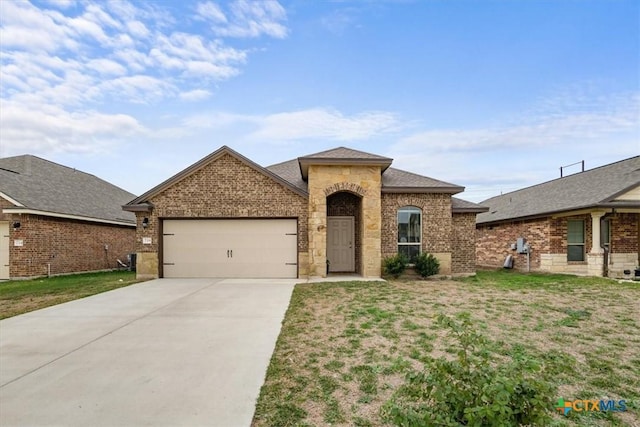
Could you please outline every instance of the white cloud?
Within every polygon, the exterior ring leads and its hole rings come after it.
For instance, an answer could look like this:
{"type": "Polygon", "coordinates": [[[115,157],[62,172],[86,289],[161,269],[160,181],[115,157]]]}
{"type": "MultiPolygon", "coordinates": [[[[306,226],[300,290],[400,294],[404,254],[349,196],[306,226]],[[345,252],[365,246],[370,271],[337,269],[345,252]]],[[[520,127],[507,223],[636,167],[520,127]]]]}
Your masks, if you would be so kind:
{"type": "Polygon", "coordinates": [[[347,116],[338,111],[331,109],[316,108],[312,109],[264,115],[246,115],[217,112],[193,115],[182,122],[186,128],[196,129],[204,129],[211,128],[218,129],[240,125],[244,128],[244,137],[250,140],[266,143],[276,143],[317,139],[339,141],[356,141],[365,140],[383,134],[387,134],[398,131],[401,125],[397,116],[393,113],[374,111],[347,116]]]}
{"type": "MultiPolygon", "coordinates": [[[[47,151],[56,147],[77,150],[81,143],[74,135],[84,134],[80,128],[84,122],[87,127],[86,135],[97,137],[102,141],[116,140],[121,133],[110,134],[105,129],[97,129],[99,120],[118,129],[139,129],[140,125],[132,116],[107,114],[96,111],[108,104],[110,111],[125,107],[127,103],[147,105],[173,99],[190,102],[211,98],[215,82],[230,78],[240,73],[252,48],[245,43],[242,49],[235,48],[212,29],[208,34],[193,34],[191,26],[194,18],[202,18],[224,25],[229,35],[248,37],[266,36],[282,37],[287,31],[283,24],[287,15],[277,2],[251,2],[239,1],[229,4],[229,19],[215,3],[201,3],[195,12],[198,16],[174,16],[160,3],[134,3],[124,0],[101,3],[51,0],[37,4],[26,1],[0,1],[0,101],[3,105],[0,143],[4,147],[39,147],[47,151]],[[43,125],[35,126],[36,121],[24,118],[27,111],[43,125]]],[[[83,143],[87,146],[92,143],[90,138],[83,143]]]]}
{"type": "Polygon", "coordinates": [[[200,101],[208,98],[212,95],[210,91],[205,90],[201,89],[196,89],[191,91],[181,93],[179,96],[181,100],[188,101],[200,101]]]}
{"type": "Polygon", "coordinates": [[[104,150],[115,141],[141,134],[145,132],[145,128],[133,117],[121,114],[105,114],[93,111],[89,111],[81,113],[71,113],[59,108],[51,107],[38,111],[27,109],[19,105],[3,102],[1,106],[0,126],[3,130],[0,142],[3,155],[13,155],[25,153],[66,151],[71,152],[100,152],[104,150]]]}
{"type": "Polygon", "coordinates": [[[277,1],[273,0],[252,1],[248,0],[235,0],[228,5],[229,11],[226,15],[216,3],[208,2],[198,4],[197,8],[198,18],[212,23],[212,31],[217,35],[223,37],[256,38],[264,35],[276,38],[286,38],[288,30],[284,23],[287,19],[286,11],[277,1]]]}
{"type": "Polygon", "coordinates": [[[226,23],[227,19],[225,15],[221,9],[218,5],[209,1],[207,2],[197,4],[196,10],[200,18],[213,21],[215,23],[226,23]]]}
{"type": "Polygon", "coordinates": [[[559,104],[554,101],[555,109],[541,112],[536,116],[525,115],[518,123],[511,126],[499,128],[429,130],[405,137],[394,146],[395,151],[412,151],[419,149],[432,151],[468,151],[522,147],[542,147],[552,145],[562,141],[581,141],[592,140],[613,134],[640,130],[640,98],[638,94],[615,94],[603,99],[584,101],[563,109],[559,108],[559,104]]]}

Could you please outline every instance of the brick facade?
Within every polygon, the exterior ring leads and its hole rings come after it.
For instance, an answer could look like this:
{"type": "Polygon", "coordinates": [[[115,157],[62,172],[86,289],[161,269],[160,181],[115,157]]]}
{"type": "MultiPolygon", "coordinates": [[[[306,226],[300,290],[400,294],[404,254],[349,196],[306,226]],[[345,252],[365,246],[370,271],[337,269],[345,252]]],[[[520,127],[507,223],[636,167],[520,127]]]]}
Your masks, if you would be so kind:
{"type": "Polygon", "coordinates": [[[452,219],[452,264],[451,269],[453,274],[473,274],[476,270],[476,261],[475,230],[476,213],[454,213],[452,219]]]}
{"type": "Polygon", "coordinates": [[[307,171],[308,198],[275,179],[260,171],[229,150],[196,167],[182,178],[175,177],[143,201],[151,206],[149,211],[136,211],[137,223],[136,246],[138,257],[138,277],[156,277],[162,274],[162,220],[189,218],[296,218],[298,225],[298,277],[324,277],[326,273],[326,250],[327,216],[354,216],[355,272],[367,277],[380,277],[382,257],[397,253],[397,208],[408,205],[421,207],[423,214],[423,250],[434,254],[440,261],[442,274],[473,274],[475,265],[474,232],[475,214],[452,214],[451,195],[442,193],[418,194],[382,193],[381,166],[354,164],[315,164],[310,159],[307,171]],[[149,224],[145,227],[141,226],[146,217],[149,224]]]}
{"type": "Polygon", "coordinates": [[[4,219],[10,221],[9,253],[11,278],[23,278],[72,273],[103,270],[117,268],[117,258],[126,263],[128,254],[134,252],[135,242],[135,230],[131,227],[105,224],[35,215],[13,215],[4,215],[4,219]],[[11,225],[15,221],[19,221],[21,227],[14,229],[11,225]],[[15,246],[15,240],[22,241],[22,246],[15,246]]]}
{"type": "MultiPolygon", "coordinates": [[[[425,194],[419,193],[382,193],[382,248],[383,258],[397,254],[398,231],[397,226],[397,212],[399,208],[407,206],[414,206],[422,209],[422,251],[431,253],[440,260],[440,274],[464,273],[452,269],[452,252],[453,222],[451,210],[451,198],[450,194],[430,193],[425,194]]],[[[467,233],[473,235],[473,228],[468,228],[467,233]]]]}
{"type": "MultiPolygon", "coordinates": [[[[506,257],[510,254],[514,256],[514,269],[526,270],[526,255],[517,253],[510,248],[511,244],[515,243],[518,237],[524,237],[531,246],[530,267],[532,271],[563,272],[577,274],[585,274],[600,273],[601,267],[588,266],[590,258],[597,262],[597,255],[592,254],[592,215],[586,214],[557,217],[548,217],[530,220],[505,222],[493,224],[481,224],[476,227],[476,257],[479,266],[498,268],[503,266],[506,257]],[[583,220],[585,224],[585,261],[567,261],[567,224],[569,220],[583,220]]],[[[634,269],[633,265],[638,253],[638,213],[616,213],[610,216],[610,232],[611,238],[609,266],[609,276],[614,277],[624,277],[624,270],[634,269]]]]}
{"type": "Polygon", "coordinates": [[[159,218],[296,218],[298,223],[298,262],[300,275],[306,275],[308,243],[307,218],[307,199],[261,173],[229,154],[224,154],[149,200],[155,206],[152,212],[136,212],[137,222],[136,249],[139,254],[138,268],[140,277],[157,277],[159,272],[161,222],[159,218]],[[145,229],[141,226],[144,217],[149,218],[149,225],[145,229]],[[152,238],[152,244],[143,244],[143,237],[152,238]]]}

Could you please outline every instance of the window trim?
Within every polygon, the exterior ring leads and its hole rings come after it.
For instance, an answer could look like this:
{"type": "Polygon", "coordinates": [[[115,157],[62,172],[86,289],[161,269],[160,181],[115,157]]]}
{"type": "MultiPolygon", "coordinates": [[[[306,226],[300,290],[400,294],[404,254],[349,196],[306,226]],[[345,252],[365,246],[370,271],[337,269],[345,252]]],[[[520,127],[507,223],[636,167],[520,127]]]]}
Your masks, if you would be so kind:
{"type": "Polygon", "coordinates": [[[423,214],[422,209],[416,206],[410,205],[404,205],[406,206],[399,207],[396,212],[396,230],[397,234],[396,238],[397,252],[400,253],[400,246],[418,246],[418,254],[422,254],[423,232],[423,214]],[[419,213],[419,229],[418,242],[400,242],[400,236],[399,229],[400,223],[399,216],[401,212],[419,213]]]}
{"type": "Polygon", "coordinates": [[[567,219],[567,237],[566,235],[567,242],[567,262],[584,262],[586,259],[586,254],[585,250],[586,246],[586,221],[583,219],[567,219]],[[570,221],[575,223],[580,222],[582,225],[582,243],[573,242],[569,242],[569,225],[570,221]],[[571,246],[578,247],[582,247],[582,254],[581,259],[569,259],[570,255],[569,247],[573,247],[571,246]]]}

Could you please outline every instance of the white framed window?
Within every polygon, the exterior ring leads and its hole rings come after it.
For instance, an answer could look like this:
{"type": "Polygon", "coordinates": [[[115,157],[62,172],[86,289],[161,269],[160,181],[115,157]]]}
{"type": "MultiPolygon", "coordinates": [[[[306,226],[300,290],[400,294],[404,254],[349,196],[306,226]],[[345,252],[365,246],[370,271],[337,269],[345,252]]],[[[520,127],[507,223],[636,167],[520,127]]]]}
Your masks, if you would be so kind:
{"type": "Polygon", "coordinates": [[[398,233],[398,253],[403,254],[412,264],[421,252],[422,240],[422,212],[420,208],[410,206],[406,206],[399,209],[397,213],[398,233]]]}
{"type": "Polygon", "coordinates": [[[585,220],[567,220],[567,261],[585,261],[585,220]]]}

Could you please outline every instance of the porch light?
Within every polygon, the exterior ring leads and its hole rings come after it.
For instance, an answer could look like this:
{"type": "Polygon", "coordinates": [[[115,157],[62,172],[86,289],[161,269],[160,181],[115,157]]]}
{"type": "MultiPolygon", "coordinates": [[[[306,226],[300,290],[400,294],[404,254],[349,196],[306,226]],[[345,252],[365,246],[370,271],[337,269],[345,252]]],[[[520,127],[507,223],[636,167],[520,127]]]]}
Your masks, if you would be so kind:
{"type": "Polygon", "coordinates": [[[148,217],[144,217],[142,221],[142,226],[145,230],[148,227],[149,223],[149,219],[148,217]]]}
{"type": "Polygon", "coordinates": [[[14,230],[15,230],[21,227],[21,223],[19,221],[15,221],[14,220],[13,225],[14,230]]]}

